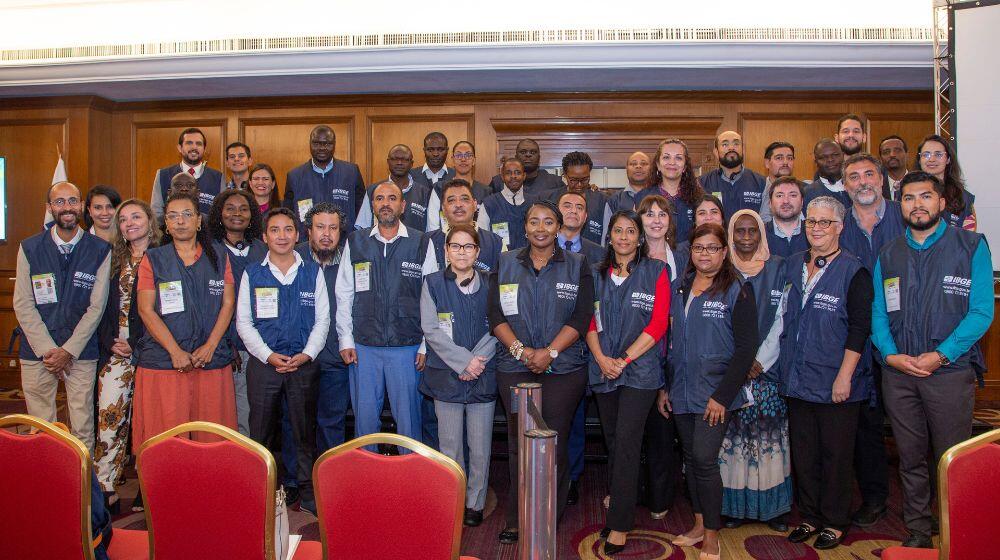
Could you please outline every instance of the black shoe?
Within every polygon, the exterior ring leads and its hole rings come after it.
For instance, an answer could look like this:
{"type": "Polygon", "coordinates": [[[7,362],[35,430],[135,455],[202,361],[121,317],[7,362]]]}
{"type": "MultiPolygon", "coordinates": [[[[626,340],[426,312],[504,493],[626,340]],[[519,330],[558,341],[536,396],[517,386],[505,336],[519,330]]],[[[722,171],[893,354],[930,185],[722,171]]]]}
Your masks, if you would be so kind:
{"type": "Polygon", "coordinates": [[[315,500],[301,500],[298,507],[298,510],[303,513],[306,513],[315,517],[317,516],[316,513],[317,510],[315,500]]]}
{"type": "Polygon", "coordinates": [[[569,489],[567,497],[567,505],[576,505],[579,500],[579,496],[578,481],[570,481],[569,489]]]}
{"type": "Polygon", "coordinates": [[[728,529],[733,529],[738,528],[743,525],[744,521],[742,520],[744,519],[727,517],[724,523],[724,527],[728,529]]]}
{"type": "Polygon", "coordinates": [[[501,544],[512,544],[517,543],[518,539],[518,528],[505,528],[499,535],[498,539],[501,544]]]}
{"type": "Polygon", "coordinates": [[[804,542],[817,533],[818,529],[812,527],[806,524],[800,524],[788,535],[787,539],[793,543],[800,543],[804,542]]]}
{"type": "Polygon", "coordinates": [[[913,533],[911,532],[909,536],[901,545],[902,547],[911,548],[917,548],[930,549],[934,548],[931,538],[919,533],[913,533]]]}
{"type": "Polygon", "coordinates": [[[840,545],[847,533],[843,531],[839,537],[830,529],[823,529],[819,534],[813,545],[815,549],[822,550],[833,549],[840,545]]]}
{"type": "Polygon", "coordinates": [[[618,553],[623,551],[627,544],[615,544],[605,541],[603,548],[603,552],[605,556],[611,556],[618,553]]]}
{"type": "Polygon", "coordinates": [[[599,538],[603,540],[608,538],[609,534],[610,536],[611,529],[607,527],[605,527],[600,530],[599,538]]]}
{"type": "Polygon", "coordinates": [[[131,508],[133,512],[144,512],[144,507],[142,495],[140,491],[136,496],[132,503],[131,508]]]}
{"type": "Polygon", "coordinates": [[[859,527],[869,527],[875,525],[884,515],[886,511],[885,503],[877,505],[862,504],[862,506],[852,517],[852,523],[859,527]]]}
{"type": "Polygon", "coordinates": [[[299,501],[300,497],[299,490],[296,486],[284,486],[286,496],[285,501],[286,505],[290,505],[294,504],[299,501]]]}
{"type": "Polygon", "coordinates": [[[482,523],[483,519],[483,510],[476,510],[469,508],[465,508],[464,517],[463,521],[464,525],[470,527],[474,527],[478,526],[482,523]]]}
{"type": "Polygon", "coordinates": [[[767,522],[768,527],[774,531],[783,533],[788,532],[788,527],[787,523],[780,518],[776,518],[768,521],[767,522]]]}

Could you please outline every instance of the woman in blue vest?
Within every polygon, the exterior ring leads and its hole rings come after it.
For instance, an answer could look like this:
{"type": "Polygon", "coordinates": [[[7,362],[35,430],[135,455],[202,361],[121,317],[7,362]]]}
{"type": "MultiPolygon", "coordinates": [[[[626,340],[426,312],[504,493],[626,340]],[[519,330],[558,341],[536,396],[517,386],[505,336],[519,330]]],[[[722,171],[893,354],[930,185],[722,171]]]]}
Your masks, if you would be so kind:
{"type": "MultiPolygon", "coordinates": [[[[695,207],[693,221],[695,227],[708,223],[714,223],[726,228],[726,215],[721,200],[715,196],[710,194],[705,194],[695,207]]],[[[680,240],[677,245],[677,252],[685,257],[690,258],[690,253],[691,239],[685,238],[680,240]]],[[[687,259],[683,263],[679,263],[683,272],[687,267],[687,259]]]]}
{"type": "Polygon", "coordinates": [[[504,250],[522,249],[527,245],[523,226],[527,209],[534,198],[523,190],[525,175],[523,162],[514,158],[509,158],[503,164],[501,170],[504,186],[501,191],[486,197],[480,206],[477,221],[479,228],[493,232],[504,241],[504,250]]]}
{"type": "Polygon", "coordinates": [[[452,226],[445,240],[449,267],[425,277],[421,297],[421,324],[428,350],[425,367],[420,383],[420,391],[434,399],[441,451],[463,466],[468,465],[464,523],[468,526],[481,525],[487,492],[494,412],[497,394],[494,355],[496,351],[496,340],[490,332],[487,314],[488,277],[475,267],[479,252],[479,233],[473,225],[462,224],[452,226]],[[468,463],[463,454],[466,446],[469,451],[468,463]]]}
{"type": "Polygon", "coordinates": [[[720,465],[724,487],[723,512],[728,518],[725,523],[726,528],[737,528],[745,520],[765,520],[774,531],[787,532],[784,516],[791,509],[792,495],[791,469],[788,436],[787,407],[779,392],[775,365],[777,361],[782,324],[776,317],[780,311],[785,283],[784,258],[770,254],[763,221],[755,211],[745,209],[736,212],[728,224],[732,248],[729,257],[744,281],[753,291],[758,310],[758,330],[762,340],[743,391],[753,397],[753,403],[735,412],[723,444],[720,465]]]}
{"type": "Polygon", "coordinates": [[[950,225],[972,231],[977,231],[977,220],[974,206],[975,196],[967,190],[962,172],[954,148],[943,136],[933,134],[925,137],[917,148],[916,162],[913,169],[926,172],[938,178],[944,186],[945,210],[941,217],[950,225]]]}
{"type": "Polygon", "coordinates": [[[752,365],[759,344],[756,303],[752,289],[741,282],[738,272],[727,257],[729,249],[726,231],[717,223],[707,223],[696,227],[691,236],[691,259],[685,273],[674,282],[671,303],[672,334],[668,354],[668,390],[662,390],[658,400],[660,412],[673,414],[684,453],[685,473],[695,518],[694,528],[672,540],[674,545],[689,547],[702,542],[700,560],[718,560],[721,552],[718,533],[722,526],[723,485],[719,465],[719,455],[729,419],[745,403],[741,387],[752,365]]]}
{"type": "Polygon", "coordinates": [[[558,433],[557,508],[562,513],[569,490],[567,440],[574,413],[583,395],[587,380],[587,362],[584,341],[593,313],[593,276],[591,267],[584,255],[567,252],[557,246],[556,239],[562,224],[561,212],[550,201],[536,201],[528,208],[523,223],[528,247],[502,253],[497,271],[491,274],[488,310],[491,330],[499,341],[496,360],[498,390],[507,414],[510,484],[505,529],[499,535],[501,543],[516,543],[518,522],[517,502],[518,484],[517,416],[511,413],[511,388],[524,381],[542,384],[542,415],[547,426],[558,433]]]}
{"type": "MultiPolygon", "coordinates": [[[[214,422],[236,430],[235,396],[231,368],[233,357],[228,333],[235,306],[234,282],[226,250],[211,241],[208,228],[203,225],[197,199],[188,194],[172,194],[167,201],[164,214],[167,230],[162,246],[148,250],[139,268],[138,289],[138,308],[144,327],[135,350],[137,363],[132,444],[137,447],[151,437],[185,422],[200,420],[214,422]]],[[[195,439],[215,440],[212,436],[201,435],[195,439]]]]}
{"type": "Polygon", "coordinates": [[[682,140],[672,137],[661,142],[654,158],[650,186],[638,193],[634,199],[637,207],[647,195],[657,194],[669,200],[674,211],[672,217],[676,224],[677,236],[678,240],[687,240],[690,232],[694,226],[694,210],[705,194],[694,171],[688,148],[682,140]]]}
{"type": "Polygon", "coordinates": [[[101,364],[98,370],[97,401],[97,441],[94,451],[94,462],[108,507],[115,514],[120,508],[115,487],[122,482],[123,472],[129,458],[127,444],[135,378],[135,367],[132,361],[132,354],[141,326],[137,306],[133,304],[138,269],[146,250],[159,244],[161,234],[157,219],[148,203],[137,199],[130,199],[118,207],[113,216],[112,225],[115,232],[112,245],[111,281],[107,305],[98,330],[101,364]]]}
{"type": "Polygon", "coordinates": [[[833,549],[842,541],[851,522],[850,513],[854,450],[861,403],[875,397],[870,368],[871,307],[874,296],[871,276],[860,260],[840,249],[839,240],[847,210],[834,197],[822,196],[809,202],[804,226],[811,249],[794,255],[786,261],[786,284],[790,285],[784,306],[783,325],[780,347],[780,388],[788,404],[790,444],[798,507],[803,522],[787,536],[792,543],[801,543],[818,534],[813,546],[818,549],[833,549]]]}
{"type": "Polygon", "coordinates": [[[665,262],[648,257],[640,218],[634,211],[624,210],[615,213],[610,219],[608,244],[603,262],[597,267],[595,275],[595,312],[586,340],[590,349],[589,382],[597,403],[609,454],[610,474],[610,492],[606,525],[604,551],[608,556],[624,549],[627,534],[633,527],[644,426],[663,382],[661,358],[657,348],[669,325],[670,292],[670,275],[665,262]]]}

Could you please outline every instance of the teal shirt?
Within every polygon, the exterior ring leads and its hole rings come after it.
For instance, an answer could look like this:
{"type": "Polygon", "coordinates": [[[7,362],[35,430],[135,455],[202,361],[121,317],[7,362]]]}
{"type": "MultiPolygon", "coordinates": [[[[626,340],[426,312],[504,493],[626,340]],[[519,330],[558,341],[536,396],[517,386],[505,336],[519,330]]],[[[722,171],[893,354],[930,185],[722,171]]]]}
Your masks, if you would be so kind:
{"type": "MultiPolygon", "coordinates": [[[[994,308],[993,275],[991,254],[987,243],[982,239],[973,254],[969,308],[968,312],[955,329],[936,349],[947,357],[950,361],[954,361],[967,352],[986,332],[992,323],[994,308]]],[[[873,274],[874,296],[872,315],[872,340],[883,358],[899,353],[891,332],[884,291],[880,259],[876,262],[873,274]]],[[[934,232],[921,244],[912,239],[910,227],[906,229],[905,234],[908,246],[919,252],[930,247],[941,238],[948,226],[942,219],[934,232]]]]}

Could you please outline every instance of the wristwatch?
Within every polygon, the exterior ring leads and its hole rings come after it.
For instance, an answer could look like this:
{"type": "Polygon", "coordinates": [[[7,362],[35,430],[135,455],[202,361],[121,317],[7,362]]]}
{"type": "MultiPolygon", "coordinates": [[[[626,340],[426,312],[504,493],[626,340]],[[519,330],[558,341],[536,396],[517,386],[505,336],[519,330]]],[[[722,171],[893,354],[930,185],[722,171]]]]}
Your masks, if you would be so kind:
{"type": "Polygon", "coordinates": [[[558,351],[551,347],[547,347],[548,352],[550,357],[554,360],[558,357],[559,353],[558,351]]]}
{"type": "Polygon", "coordinates": [[[939,351],[935,352],[938,354],[939,358],[939,365],[942,366],[946,366],[950,364],[951,363],[947,356],[942,353],[942,352],[939,351]]]}

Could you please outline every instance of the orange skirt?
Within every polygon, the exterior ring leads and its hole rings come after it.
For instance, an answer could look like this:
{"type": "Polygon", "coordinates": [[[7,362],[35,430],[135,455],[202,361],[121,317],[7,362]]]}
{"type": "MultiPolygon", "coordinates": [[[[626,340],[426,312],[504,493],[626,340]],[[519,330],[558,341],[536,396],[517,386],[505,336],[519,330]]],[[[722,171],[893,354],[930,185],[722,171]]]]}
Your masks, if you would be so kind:
{"type": "MultiPolygon", "coordinates": [[[[173,370],[160,370],[137,367],[136,371],[132,423],[133,448],[137,450],[147,439],[184,423],[194,421],[206,421],[216,423],[233,429],[237,428],[235,394],[231,365],[218,369],[197,369],[184,373],[173,370]]],[[[200,433],[191,438],[200,441],[219,441],[216,436],[200,433]]]]}

